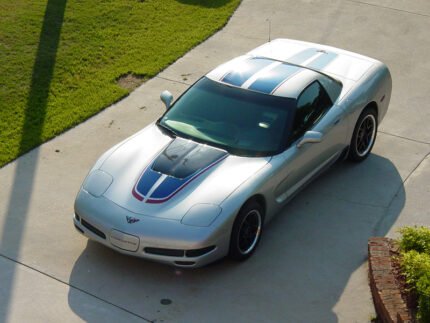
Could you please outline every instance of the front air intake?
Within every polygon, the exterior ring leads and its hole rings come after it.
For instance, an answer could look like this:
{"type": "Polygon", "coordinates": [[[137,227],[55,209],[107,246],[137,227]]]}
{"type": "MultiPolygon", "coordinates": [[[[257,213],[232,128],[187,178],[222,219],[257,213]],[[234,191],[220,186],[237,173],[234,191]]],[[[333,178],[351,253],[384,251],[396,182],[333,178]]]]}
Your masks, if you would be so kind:
{"type": "Polygon", "coordinates": [[[189,261],[175,261],[174,263],[179,266],[191,266],[195,265],[195,262],[189,261]]]}
{"type": "Polygon", "coordinates": [[[198,257],[208,253],[216,248],[214,247],[216,246],[212,246],[208,247],[199,249],[187,250],[186,253],[186,257],[198,257]]]}
{"type": "Polygon", "coordinates": [[[101,231],[86,221],[82,218],[81,219],[81,224],[87,229],[96,235],[103,239],[106,239],[106,235],[101,231]]]}
{"type": "Polygon", "coordinates": [[[155,248],[153,247],[145,247],[144,250],[146,253],[151,254],[166,256],[175,257],[183,257],[184,255],[184,250],[176,249],[155,248]]]}

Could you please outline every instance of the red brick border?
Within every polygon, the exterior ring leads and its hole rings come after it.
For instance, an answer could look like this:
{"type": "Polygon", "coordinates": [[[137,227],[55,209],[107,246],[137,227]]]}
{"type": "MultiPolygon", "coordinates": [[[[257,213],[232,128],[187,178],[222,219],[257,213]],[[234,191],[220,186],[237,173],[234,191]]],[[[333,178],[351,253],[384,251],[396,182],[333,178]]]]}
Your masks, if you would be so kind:
{"type": "Polygon", "coordinates": [[[369,268],[369,273],[370,287],[376,311],[380,320],[384,323],[409,323],[413,322],[412,317],[409,312],[405,302],[401,296],[393,271],[390,252],[390,243],[391,239],[382,237],[373,237],[368,240],[369,268]]]}

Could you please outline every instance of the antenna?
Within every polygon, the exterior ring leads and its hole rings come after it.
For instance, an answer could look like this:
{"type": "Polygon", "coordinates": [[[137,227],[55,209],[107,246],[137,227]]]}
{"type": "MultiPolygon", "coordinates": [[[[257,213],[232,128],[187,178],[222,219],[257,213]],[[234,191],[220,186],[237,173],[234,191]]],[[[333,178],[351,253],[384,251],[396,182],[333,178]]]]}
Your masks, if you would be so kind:
{"type": "Polygon", "coordinates": [[[271,20],[272,19],[268,18],[265,20],[268,21],[269,29],[268,37],[268,41],[271,42],[271,20]]]}

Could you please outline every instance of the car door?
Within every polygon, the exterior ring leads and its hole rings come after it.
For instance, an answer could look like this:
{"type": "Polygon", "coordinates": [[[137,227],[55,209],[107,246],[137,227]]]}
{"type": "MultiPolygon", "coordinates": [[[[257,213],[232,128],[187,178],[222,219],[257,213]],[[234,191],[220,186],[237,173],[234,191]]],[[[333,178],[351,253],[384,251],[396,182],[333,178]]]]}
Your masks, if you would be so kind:
{"type": "Polygon", "coordinates": [[[278,181],[274,191],[275,198],[278,203],[282,203],[309,180],[339,155],[345,145],[346,133],[346,121],[343,117],[344,113],[340,107],[334,106],[330,98],[324,88],[319,81],[315,80],[307,86],[299,96],[297,100],[297,104],[291,138],[289,138],[290,143],[289,148],[281,154],[274,157],[272,162],[278,166],[277,174],[275,177],[278,181]],[[304,143],[306,138],[313,142],[304,143]]]}

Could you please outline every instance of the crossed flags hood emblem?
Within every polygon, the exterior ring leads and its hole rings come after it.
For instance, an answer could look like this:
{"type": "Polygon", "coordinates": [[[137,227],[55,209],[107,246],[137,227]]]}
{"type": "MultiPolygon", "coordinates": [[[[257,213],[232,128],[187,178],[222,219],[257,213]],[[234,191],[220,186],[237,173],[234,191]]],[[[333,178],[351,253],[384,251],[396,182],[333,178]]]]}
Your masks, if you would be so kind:
{"type": "Polygon", "coordinates": [[[129,216],[126,216],[126,219],[129,224],[132,224],[137,222],[141,220],[140,219],[129,216]]]}

